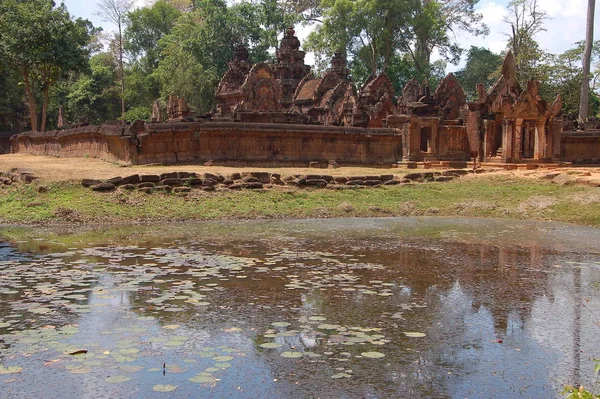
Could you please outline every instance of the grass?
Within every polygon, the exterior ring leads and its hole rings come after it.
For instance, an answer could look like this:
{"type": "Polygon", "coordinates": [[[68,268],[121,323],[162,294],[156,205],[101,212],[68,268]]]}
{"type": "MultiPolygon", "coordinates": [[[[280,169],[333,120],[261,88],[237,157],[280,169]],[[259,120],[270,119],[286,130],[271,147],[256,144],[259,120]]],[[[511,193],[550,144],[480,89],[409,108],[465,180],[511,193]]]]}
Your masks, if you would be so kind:
{"type": "Polygon", "coordinates": [[[225,191],[210,193],[194,190],[187,198],[165,193],[146,194],[135,192],[95,193],[73,182],[52,182],[47,193],[38,193],[36,185],[16,185],[0,189],[0,222],[7,224],[98,223],[123,223],[177,220],[338,217],[411,216],[482,217],[561,221],[600,227],[600,189],[581,185],[557,185],[545,181],[506,175],[485,175],[473,177],[464,177],[448,183],[432,183],[359,189],[303,189],[279,187],[263,191],[225,191]]]}

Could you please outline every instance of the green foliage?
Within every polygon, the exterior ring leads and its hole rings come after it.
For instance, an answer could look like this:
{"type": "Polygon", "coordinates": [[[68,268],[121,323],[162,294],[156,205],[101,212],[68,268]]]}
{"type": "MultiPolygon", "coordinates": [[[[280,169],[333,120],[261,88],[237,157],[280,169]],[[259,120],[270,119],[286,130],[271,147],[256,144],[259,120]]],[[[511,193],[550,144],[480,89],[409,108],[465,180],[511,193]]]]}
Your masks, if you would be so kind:
{"type": "Polygon", "coordinates": [[[134,122],[139,120],[143,120],[148,121],[151,116],[151,109],[147,107],[140,106],[140,107],[131,108],[125,113],[122,119],[127,122],[134,122]]]}
{"type": "Polygon", "coordinates": [[[80,19],[72,20],[63,3],[57,8],[52,0],[5,0],[0,3],[0,45],[2,49],[3,61],[20,73],[20,79],[25,85],[25,89],[28,95],[32,130],[38,130],[35,91],[43,93],[43,103],[40,130],[44,131],[50,90],[60,78],[64,78],[69,72],[85,70],[89,56],[88,45],[93,28],[89,21],[80,19]]]}
{"type": "Polygon", "coordinates": [[[160,50],[156,45],[162,37],[169,34],[177,19],[181,16],[181,12],[173,5],[163,0],[159,0],[150,7],[139,8],[129,13],[125,35],[125,49],[132,59],[140,61],[142,68],[146,73],[150,73],[157,68],[160,57],[160,50]]]}
{"type": "Polygon", "coordinates": [[[578,388],[570,385],[565,387],[562,393],[565,397],[565,399],[600,399],[600,394],[596,393],[596,388],[598,388],[598,380],[600,377],[600,360],[596,359],[596,364],[594,370],[595,375],[596,373],[596,381],[591,391],[587,390],[583,385],[578,388]]]}
{"type": "Polygon", "coordinates": [[[68,90],[66,111],[67,115],[71,119],[85,119],[92,123],[99,123],[109,120],[116,120],[120,114],[120,89],[116,83],[117,75],[117,67],[114,58],[109,54],[105,53],[101,53],[93,56],[90,60],[90,73],[80,74],[72,83],[68,90]]]}
{"type": "Polygon", "coordinates": [[[503,60],[502,55],[494,53],[487,49],[479,47],[473,46],[468,51],[465,67],[461,70],[456,72],[455,74],[471,101],[477,97],[476,88],[477,83],[483,83],[486,89],[492,86],[497,79],[492,75],[501,67],[503,60]]]}

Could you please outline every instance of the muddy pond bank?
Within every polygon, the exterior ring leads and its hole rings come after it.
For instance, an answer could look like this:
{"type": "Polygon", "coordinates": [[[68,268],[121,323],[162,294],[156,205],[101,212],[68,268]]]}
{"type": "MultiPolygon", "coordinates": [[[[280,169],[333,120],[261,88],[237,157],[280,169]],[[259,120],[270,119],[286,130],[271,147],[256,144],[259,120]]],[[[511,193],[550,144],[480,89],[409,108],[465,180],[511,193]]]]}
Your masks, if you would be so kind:
{"type": "Polygon", "coordinates": [[[355,219],[207,222],[144,227],[124,227],[103,231],[59,229],[0,228],[0,383],[9,398],[38,397],[124,397],[354,398],[425,397],[466,398],[560,397],[562,384],[594,382],[592,358],[599,356],[597,338],[600,327],[591,313],[600,314],[600,229],[557,224],[490,220],[411,218],[355,219]]]}

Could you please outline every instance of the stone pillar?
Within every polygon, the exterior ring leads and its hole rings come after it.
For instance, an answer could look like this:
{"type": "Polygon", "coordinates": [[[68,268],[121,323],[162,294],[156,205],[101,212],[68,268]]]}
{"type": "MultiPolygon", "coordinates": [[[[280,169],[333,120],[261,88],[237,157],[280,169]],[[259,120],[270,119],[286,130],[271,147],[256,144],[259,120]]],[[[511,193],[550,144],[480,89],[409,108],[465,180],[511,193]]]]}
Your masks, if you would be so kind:
{"type": "Polygon", "coordinates": [[[548,126],[550,130],[549,134],[552,138],[552,142],[551,147],[552,151],[551,155],[553,161],[559,161],[561,157],[561,138],[563,127],[563,121],[559,119],[560,120],[553,120],[549,121],[548,126]]]}
{"type": "Polygon", "coordinates": [[[536,123],[535,134],[534,157],[535,160],[542,160],[546,159],[549,152],[547,148],[547,143],[545,127],[545,119],[539,119],[536,123]]]}
{"type": "Polygon", "coordinates": [[[522,143],[524,139],[523,134],[523,119],[516,119],[515,124],[514,132],[513,147],[513,160],[518,161],[522,160],[523,156],[523,147],[522,143]]]}
{"type": "Polygon", "coordinates": [[[513,162],[514,153],[513,152],[514,149],[513,144],[513,140],[515,121],[506,119],[503,122],[503,131],[502,154],[502,158],[504,162],[513,162]]]}
{"type": "Polygon", "coordinates": [[[496,156],[494,149],[495,133],[495,120],[483,120],[484,134],[484,144],[483,142],[484,159],[489,160],[490,157],[496,156]]]}
{"type": "Polygon", "coordinates": [[[436,120],[431,126],[431,148],[430,152],[432,156],[437,157],[439,156],[439,120],[436,120]]]}

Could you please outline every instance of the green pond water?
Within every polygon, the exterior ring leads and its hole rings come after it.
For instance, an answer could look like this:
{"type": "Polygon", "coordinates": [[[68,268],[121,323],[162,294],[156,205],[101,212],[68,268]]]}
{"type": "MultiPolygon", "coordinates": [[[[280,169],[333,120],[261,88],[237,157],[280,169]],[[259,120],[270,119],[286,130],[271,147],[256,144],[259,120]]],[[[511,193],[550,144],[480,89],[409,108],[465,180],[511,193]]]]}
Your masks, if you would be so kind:
{"type": "Polygon", "coordinates": [[[594,359],[600,356],[600,229],[532,222],[411,218],[212,222],[97,229],[62,230],[0,227],[0,398],[559,398],[563,384],[594,385],[594,359]]]}

